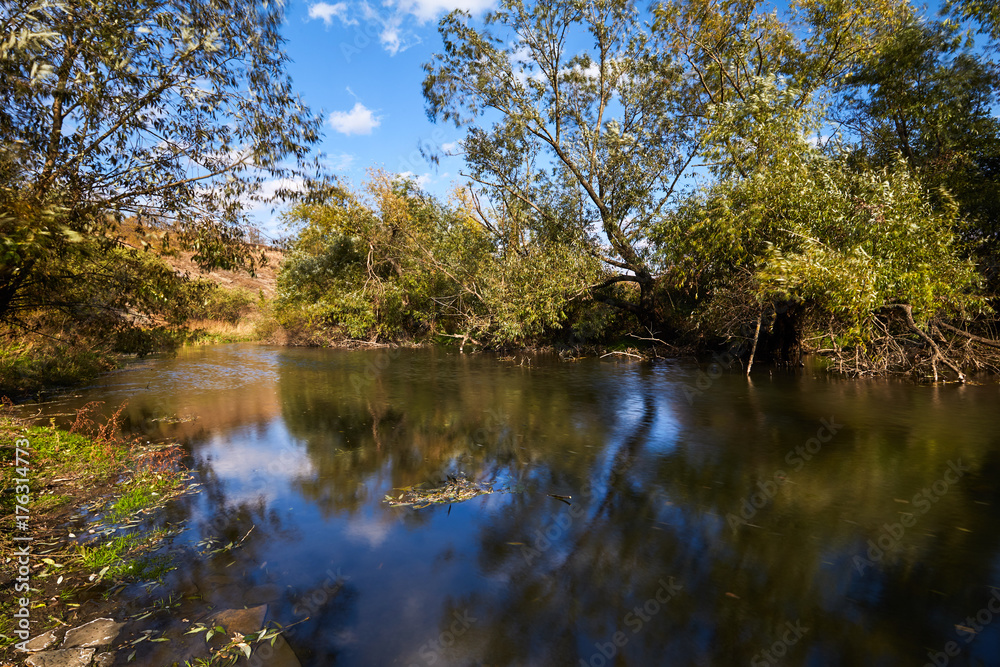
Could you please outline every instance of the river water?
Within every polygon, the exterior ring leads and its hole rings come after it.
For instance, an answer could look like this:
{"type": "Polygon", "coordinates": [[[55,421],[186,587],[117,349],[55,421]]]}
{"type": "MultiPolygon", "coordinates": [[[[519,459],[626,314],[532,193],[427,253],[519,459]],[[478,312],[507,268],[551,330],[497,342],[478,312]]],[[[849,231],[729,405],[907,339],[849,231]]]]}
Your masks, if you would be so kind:
{"type": "Polygon", "coordinates": [[[1000,665],[1000,386],[926,386],[894,381],[843,380],[817,372],[738,374],[682,362],[637,363],[622,357],[565,361],[553,356],[507,359],[430,349],[353,351],[234,345],[186,349],[174,358],[142,361],[45,407],[60,413],[97,399],[109,411],[127,399],[127,422],[151,439],[176,439],[188,449],[202,487],[170,510],[185,526],[169,548],[194,551],[207,538],[242,542],[236,550],[207,557],[183,576],[219,607],[268,602],[268,617],[282,624],[303,666],[314,665],[1000,665]],[[391,507],[384,497],[420,483],[436,486],[462,474],[496,492],[449,506],[391,507]]]}

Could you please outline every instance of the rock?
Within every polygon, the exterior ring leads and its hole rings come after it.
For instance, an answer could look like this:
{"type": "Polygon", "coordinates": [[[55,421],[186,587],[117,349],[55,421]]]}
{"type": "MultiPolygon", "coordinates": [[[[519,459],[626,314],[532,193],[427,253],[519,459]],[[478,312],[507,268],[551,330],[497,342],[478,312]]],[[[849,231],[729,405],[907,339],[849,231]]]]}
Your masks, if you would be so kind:
{"type": "Polygon", "coordinates": [[[94,667],[111,667],[115,660],[115,653],[102,653],[95,656],[93,660],[94,667]]]}
{"type": "Polygon", "coordinates": [[[283,637],[279,634],[272,648],[269,641],[256,645],[251,657],[250,664],[257,665],[261,667],[301,667],[301,664],[294,652],[283,637]]]}
{"type": "Polygon", "coordinates": [[[99,618],[76,628],[67,631],[63,643],[63,648],[89,647],[109,645],[114,641],[124,624],[107,618],[99,618]]]}
{"type": "Polygon", "coordinates": [[[95,652],[94,648],[74,648],[35,653],[26,659],[25,664],[31,667],[86,667],[91,664],[91,660],[95,652]]]}
{"type": "Polygon", "coordinates": [[[235,609],[223,611],[216,615],[213,624],[223,626],[230,636],[236,632],[246,635],[257,631],[261,629],[267,609],[267,605],[260,605],[247,609],[235,609]]]}
{"type": "Polygon", "coordinates": [[[258,605],[273,602],[279,599],[282,594],[282,589],[273,584],[265,584],[251,589],[246,592],[243,598],[244,605],[258,605]]]}
{"type": "Polygon", "coordinates": [[[45,650],[54,644],[59,640],[56,636],[56,628],[35,637],[24,643],[23,651],[30,652],[35,652],[45,650]]]}
{"type": "Polygon", "coordinates": [[[214,587],[207,589],[201,588],[203,598],[213,606],[217,608],[229,608],[243,604],[244,588],[235,585],[230,585],[214,587]]]}

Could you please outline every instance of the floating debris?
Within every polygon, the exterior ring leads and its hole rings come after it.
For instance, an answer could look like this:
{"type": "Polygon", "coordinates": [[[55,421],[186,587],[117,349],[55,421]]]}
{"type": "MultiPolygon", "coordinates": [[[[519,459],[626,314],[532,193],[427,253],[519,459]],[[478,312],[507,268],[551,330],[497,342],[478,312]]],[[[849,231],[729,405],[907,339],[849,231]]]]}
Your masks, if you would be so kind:
{"type": "Polygon", "coordinates": [[[183,417],[177,416],[166,416],[153,418],[149,421],[153,422],[157,422],[169,424],[173,424],[186,423],[195,421],[199,418],[196,416],[187,416],[183,417]]]}
{"type": "Polygon", "coordinates": [[[449,477],[449,481],[445,486],[434,488],[422,488],[423,484],[393,490],[400,492],[385,496],[384,501],[391,506],[411,506],[415,509],[419,509],[435,504],[446,504],[462,502],[484,495],[494,493],[492,486],[479,484],[462,477],[449,477]]]}

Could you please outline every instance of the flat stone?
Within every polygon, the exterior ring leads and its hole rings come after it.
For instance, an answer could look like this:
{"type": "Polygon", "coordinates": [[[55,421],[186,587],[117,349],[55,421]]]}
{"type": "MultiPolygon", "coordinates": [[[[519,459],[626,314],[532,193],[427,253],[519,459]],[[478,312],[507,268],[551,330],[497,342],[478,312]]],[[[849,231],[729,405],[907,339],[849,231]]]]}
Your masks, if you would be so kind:
{"type": "Polygon", "coordinates": [[[73,648],[39,652],[30,656],[25,660],[25,664],[31,667],[88,667],[96,650],[92,648],[73,648]]]}
{"type": "Polygon", "coordinates": [[[233,609],[220,612],[214,617],[214,625],[222,625],[226,630],[228,635],[238,632],[245,635],[256,632],[262,628],[268,605],[260,605],[247,609],[233,609]]]}
{"type": "Polygon", "coordinates": [[[282,636],[278,635],[272,648],[269,640],[256,645],[250,659],[250,664],[257,665],[261,667],[301,667],[301,664],[294,652],[282,636]]]}
{"type": "Polygon", "coordinates": [[[115,653],[101,653],[93,657],[93,665],[96,667],[111,667],[115,660],[115,653]]]}
{"type": "Polygon", "coordinates": [[[27,652],[35,652],[45,650],[54,644],[59,640],[56,636],[56,628],[35,637],[24,643],[23,650],[27,652]]]}
{"type": "Polygon", "coordinates": [[[118,623],[111,619],[105,618],[99,618],[76,628],[67,631],[63,643],[63,648],[91,647],[108,645],[112,643],[125,623],[118,623]]]}
{"type": "Polygon", "coordinates": [[[273,602],[279,599],[282,594],[282,589],[276,585],[272,584],[266,584],[252,588],[246,592],[243,598],[244,605],[256,605],[273,602]]]}

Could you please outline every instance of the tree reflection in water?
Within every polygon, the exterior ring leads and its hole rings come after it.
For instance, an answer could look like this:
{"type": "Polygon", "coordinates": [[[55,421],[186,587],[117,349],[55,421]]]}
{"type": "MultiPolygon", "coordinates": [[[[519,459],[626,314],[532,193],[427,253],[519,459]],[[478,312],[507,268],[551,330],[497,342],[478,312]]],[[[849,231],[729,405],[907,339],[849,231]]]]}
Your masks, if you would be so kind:
{"type": "Polygon", "coordinates": [[[191,579],[216,582],[220,597],[271,584],[281,591],[270,612],[282,624],[298,622],[291,641],[304,664],[533,665],[786,664],[922,664],[953,639],[962,649],[948,664],[1000,664],[1000,621],[981,629],[972,642],[956,626],[985,606],[1000,581],[1000,491],[1000,438],[995,429],[996,385],[926,388],[903,383],[836,380],[811,371],[754,378],[725,374],[691,401],[683,388],[696,378],[697,367],[671,362],[651,365],[590,360],[572,363],[538,357],[530,367],[436,350],[403,350],[373,373],[373,353],[231,346],[146,365],[79,399],[114,396],[153,378],[156,390],[132,395],[129,411],[135,424],[156,425],[158,436],[185,436],[201,472],[204,492],[172,510],[191,517],[182,541],[190,545],[212,532],[228,542],[254,527],[233,567],[217,556],[195,566],[191,579]],[[381,500],[394,489],[440,481],[458,472],[506,491],[448,507],[390,508],[381,500]],[[855,559],[907,512],[914,520],[885,557],[860,570],[855,559]],[[959,459],[970,470],[921,514],[912,499],[959,459]],[[790,455],[816,435],[823,418],[844,426],[799,466],[790,455]],[[778,482],[746,523],[728,521],[768,482],[778,482]],[[236,364],[238,387],[199,381],[236,364]],[[151,420],[164,413],[197,413],[197,421],[167,425],[151,420]],[[681,588],[664,603],[653,603],[671,581],[681,588]]]}

